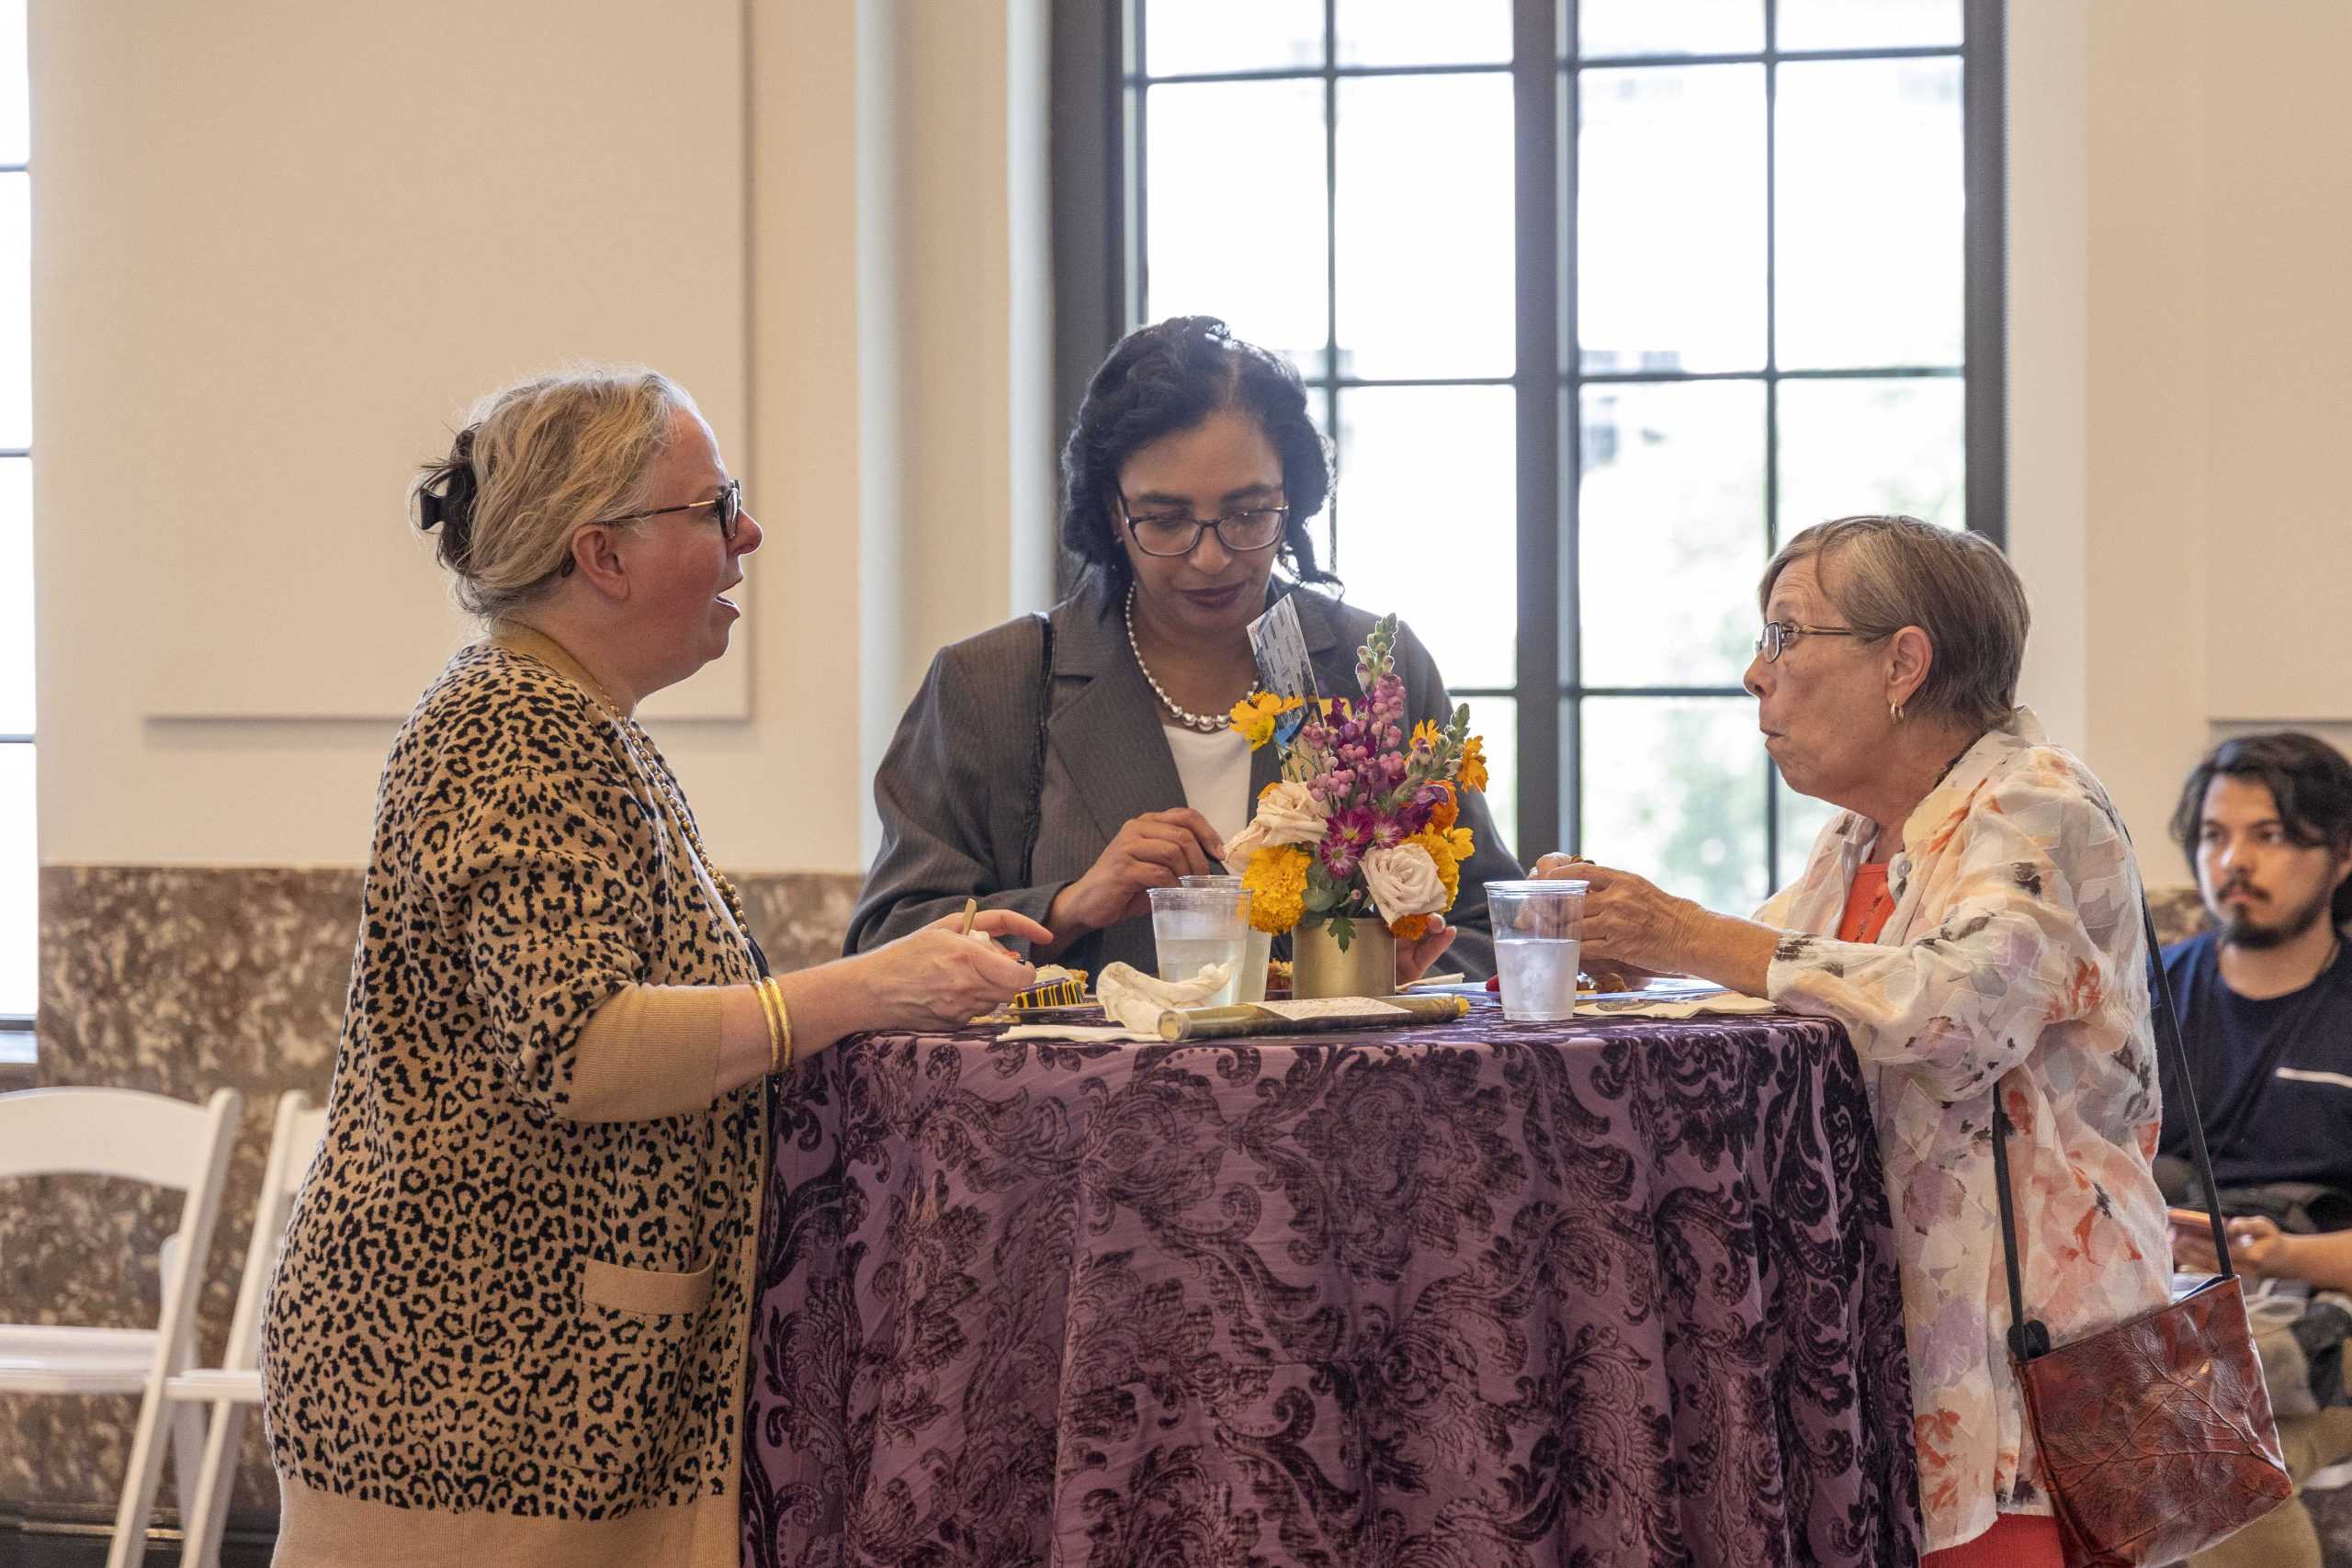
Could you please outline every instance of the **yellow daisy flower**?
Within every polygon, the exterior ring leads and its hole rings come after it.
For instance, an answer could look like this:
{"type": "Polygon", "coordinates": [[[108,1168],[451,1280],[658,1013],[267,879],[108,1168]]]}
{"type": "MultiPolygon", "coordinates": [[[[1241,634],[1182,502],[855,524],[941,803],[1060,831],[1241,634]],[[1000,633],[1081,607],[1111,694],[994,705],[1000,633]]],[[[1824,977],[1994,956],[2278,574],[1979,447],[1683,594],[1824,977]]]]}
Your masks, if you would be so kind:
{"type": "Polygon", "coordinates": [[[1272,738],[1279,716],[1301,705],[1303,699],[1295,696],[1286,698],[1269,693],[1258,693],[1237,703],[1229,712],[1231,726],[1246,737],[1252,750],[1260,749],[1272,738]]]}

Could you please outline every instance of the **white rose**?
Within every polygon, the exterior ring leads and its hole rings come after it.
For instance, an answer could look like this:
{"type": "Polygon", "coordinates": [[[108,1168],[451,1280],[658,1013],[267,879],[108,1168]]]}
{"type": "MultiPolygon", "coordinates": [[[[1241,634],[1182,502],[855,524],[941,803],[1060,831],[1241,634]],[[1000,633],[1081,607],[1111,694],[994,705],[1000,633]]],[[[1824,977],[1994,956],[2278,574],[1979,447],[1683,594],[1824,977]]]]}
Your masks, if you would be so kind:
{"type": "Polygon", "coordinates": [[[1435,863],[1425,848],[1415,842],[1395,847],[1374,849],[1363,857],[1363,866],[1366,885],[1384,920],[1392,925],[1407,917],[1441,911],[1446,904],[1446,893],[1435,863]]]}
{"type": "Polygon", "coordinates": [[[1321,840],[1327,828],[1326,813],[1304,782],[1283,781],[1270,786],[1259,803],[1255,817],[1244,829],[1228,839],[1223,847],[1226,864],[1238,871],[1246,867],[1256,850],[1267,846],[1313,843],[1321,840]]]}

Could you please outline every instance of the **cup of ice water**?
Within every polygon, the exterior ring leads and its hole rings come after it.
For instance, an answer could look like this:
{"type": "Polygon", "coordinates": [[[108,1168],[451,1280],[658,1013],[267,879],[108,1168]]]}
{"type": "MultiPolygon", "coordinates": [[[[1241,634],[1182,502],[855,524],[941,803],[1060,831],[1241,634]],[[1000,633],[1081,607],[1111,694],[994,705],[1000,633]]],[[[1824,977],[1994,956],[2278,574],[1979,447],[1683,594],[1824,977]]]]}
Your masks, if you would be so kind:
{"type": "Polygon", "coordinates": [[[1237,1001],[1246,975],[1250,893],[1236,881],[1233,886],[1155,888],[1149,890],[1159,978],[1177,982],[1192,980],[1207,964],[1225,964],[1230,965],[1226,985],[1197,1006],[1227,1006],[1237,1001]]]}
{"type": "MultiPolygon", "coordinates": [[[[1242,1003],[1261,1003],[1265,998],[1272,937],[1271,933],[1250,927],[1247,929],[1242,971],[1237,1000],[1242,1003]]],[[[1180,878],[1180,886],[1186,888],[1208,887],[1244,891],[1241,878],[1228,875],[1188,875],[1180,878]]]]}
{"type": "Polygon", "coordinates": [[[1573,1017],[1580,964],[1580,923],[1588,883],[1573,880],[1489,882],[1486,890],[1495,940],[1501,1001],[1506,1018],[1514,1021],[1559,1021],[1573,1017]]]}

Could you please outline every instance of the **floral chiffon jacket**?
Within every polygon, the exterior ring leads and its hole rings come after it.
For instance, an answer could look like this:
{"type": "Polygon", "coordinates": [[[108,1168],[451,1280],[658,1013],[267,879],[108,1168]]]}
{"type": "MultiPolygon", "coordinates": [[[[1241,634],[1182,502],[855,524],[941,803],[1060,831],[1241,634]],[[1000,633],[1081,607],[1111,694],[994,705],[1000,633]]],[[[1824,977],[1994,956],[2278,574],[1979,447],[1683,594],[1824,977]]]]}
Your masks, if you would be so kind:
{"type": "Polygon", "coordinates": [[[1996,1084],[2013,1127],[2008,1143],[2026,1306],[2061,1344],[2160,1305],[2167,1299],[2170,1257],[2164,1207],[2150,1169],[2160,1118],[2137,869],[2119,819],[2102,787],[2075,757],[2045,743],[2032,714],[2022,708],[1975,743],[1909,817],[1888,875],[1896,908],[1875,944],[1833,940],[1850,884],[1878,829],[1850,812],[1825,827],[1803,874],[1757,915],[1785,932],[1769,971],[1769,997],[1785,1010],[1843,1022],[1870,1080],[1904,1282],[1926,1551],[1959,1545],[1991,1529],[1996,1513],[2048,1513],[2005,1348],[2009,1317],[1990,1138],[1990,1097],[1996,1084]]]}

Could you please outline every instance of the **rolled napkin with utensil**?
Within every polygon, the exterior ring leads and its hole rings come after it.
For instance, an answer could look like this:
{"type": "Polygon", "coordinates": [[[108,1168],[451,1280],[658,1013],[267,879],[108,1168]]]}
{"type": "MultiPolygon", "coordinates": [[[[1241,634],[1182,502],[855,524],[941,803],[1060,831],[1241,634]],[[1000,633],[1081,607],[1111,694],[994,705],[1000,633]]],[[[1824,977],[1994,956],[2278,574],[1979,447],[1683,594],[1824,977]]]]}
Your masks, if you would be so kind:
{"type": "Polygon", "coordinates": [[[1126,964],[1116,961],[1105,966],[1096,982],[1097,999],[1108,1018],[1126,1029],[1147,1034],[1157,1032],[1163,1013],[1196,1007],[1224,988],[1233,971],[1230,962],[1204,965],[1190,980],[1171,981],[1146,975],[1126,964]]]}
{"type": "Polygon", "coordinates": [[[1329,1032],[1446,1022],[1466,1016],[1469,1003],[1461,996],[1396,996],[1375,998],[1353,998],[1243,1005],[1164,1012],[1157,1022],[1159,1036],[1168,1043],[1308,1032],[1329,1032]]]}

